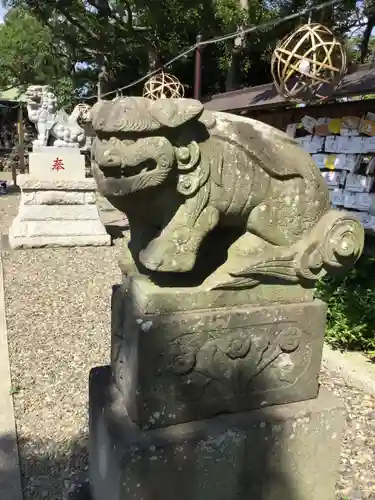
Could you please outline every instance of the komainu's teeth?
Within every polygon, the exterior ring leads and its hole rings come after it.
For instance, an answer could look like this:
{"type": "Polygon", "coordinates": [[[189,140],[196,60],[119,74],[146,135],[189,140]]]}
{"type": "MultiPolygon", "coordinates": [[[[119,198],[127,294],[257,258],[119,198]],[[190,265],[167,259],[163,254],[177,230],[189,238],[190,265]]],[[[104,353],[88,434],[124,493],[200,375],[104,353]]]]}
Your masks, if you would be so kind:
{"type": "Polygon", "coordinates": [[[146,167],[142,169],[141,172],[142,173],[148,172],[147,171],[147,167],[146,167]]]}

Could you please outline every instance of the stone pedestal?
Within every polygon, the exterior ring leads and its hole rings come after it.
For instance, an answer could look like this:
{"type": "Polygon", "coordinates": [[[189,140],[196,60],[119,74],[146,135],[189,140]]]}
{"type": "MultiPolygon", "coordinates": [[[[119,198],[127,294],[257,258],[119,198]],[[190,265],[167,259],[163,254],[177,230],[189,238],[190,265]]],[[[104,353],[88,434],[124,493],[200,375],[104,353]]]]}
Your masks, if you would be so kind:
{"type": "Polygon", "coordinates": [[[96,203],[96,185],[93,179],[81,179],[77,180],[52,178],[44,180],[40,180],[27,174],[22,174],[17,177],[17,183],[22,190],[19,211],[9,230],[9,244],[11,248],[24,248],[54,246],[84,246],[91,245],[95,246],[110,245],[110,237],[107,233],[103,224],[100,219],[96,203]]]}
{"type": "Polygon", "coordinates": [[[340,437],[344,420],[344,408],[333,396],[319,391],[318,380],[322,354],[326,308],[324,303],[313,299],[312,291],[290,284],[287,296],[283,287],[261,285],[254,290],[236,291],[207,291],[196,288],[159,288],[143,275],[124,279],[123,285],[114,286],[112,300],[112,338],[111,367],[93,369],[90,380],[90,481],[94,500],[133,498],[156,500],[178,497],[184,500],[253,498],[259,500],[333,500],[339,460],[340,437]]]}
{"type": "Polygon", "coordinates": [[[110,367],[92,369],[90,380],[90,477],[93,500],[121,500],[125,499],[146,500],[205,500],[209,499],[222,500],[252,499],[257,500],[333,500],[335,484],[338,477],[340,439],[345,413],[343,406],[336,398],[325,391],[320,391],[318,398],[303,402],[274,406],[249,412],[218,416],[207,420],[201,420],[153,430],[143,431],[131,421],[126,411],[123,397],[113,384],[110,367]]]}
{"type": "Polygon", "coordinates": [[[110,237],[100,219],[96,204],[96,185],[94,180],[85,178],[85,158],[80,152],[78,148],[64,147],[38,147],[29,155],[29,174],[22,174],[17,177],[17,183],[22,191],[19,212],[9,231],[9,243],[11,248],[55,246],[65,246],[110,245],[110,237]]]}
{"type": "Polygon", "coordinates": [[[319,391],[318,381],[325,328],[325,304],[313,297],[314,284],[325,275],[351,268],[363,251],[364,229],[352,214],[330,210],[328,191],[312,158],[285,134],[258,121],[204,109],[199,101],[186,99],[158,100],[132,97],[97,103],[89,112],[96,135],[92,150],[93,172],[99,191],[128,216],[131,236],[127,251],[121,253],[121,268],[128,278],[113,292],[111,367],[92,372],[90,394],[90,477],[93,500],[166,500],[334,500],[344,408],[334,397],[319,391]]]}
{"type": "Polygon", "coordinates": [[[211,417],[223,412],[242,412],[254,408],[315,398],[318,393],[318,378],[322,354],[326,307],[321,301],[310,298],[309,294],[300,295],[301,302],[271,303],[268,296],[268,305],[262,305],[254,292],[252,297],[259,302],[251,305],[250,293],[215,291],[199,291],[192,289],[161,289],[141,275],[130,280],[128,291],[125,285],[114,290],[112,309],[112,367],[116,384],[124,396],[129,417],[143,428],[154,428],[211,417]]]}

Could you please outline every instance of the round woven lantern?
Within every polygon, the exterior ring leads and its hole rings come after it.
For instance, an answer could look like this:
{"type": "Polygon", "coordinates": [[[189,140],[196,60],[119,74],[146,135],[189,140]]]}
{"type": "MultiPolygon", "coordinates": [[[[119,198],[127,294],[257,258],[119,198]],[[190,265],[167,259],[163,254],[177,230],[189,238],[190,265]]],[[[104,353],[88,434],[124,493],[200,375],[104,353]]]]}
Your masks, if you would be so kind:
{"type": "Polygon", "coordinates": [[[330,97],[341,81],[347,70],[347,61],[346,50],[330,30],[321,24],[311,23],[304,25],[281,41],[274,50],[271,63],[271,70],[275,85],[280,95],[285,98],[301,102],[322,101],[330,97]]]}
{"type": "Polygon", "coordinates": [[[150,99],[155,100],[162,98],[182,98],[184,95],[184,87],[178,79],[172,75],[171,75],[162,71],[152,77],[145,83],[143,91],[143,97],[146,97],[150,99]]]}

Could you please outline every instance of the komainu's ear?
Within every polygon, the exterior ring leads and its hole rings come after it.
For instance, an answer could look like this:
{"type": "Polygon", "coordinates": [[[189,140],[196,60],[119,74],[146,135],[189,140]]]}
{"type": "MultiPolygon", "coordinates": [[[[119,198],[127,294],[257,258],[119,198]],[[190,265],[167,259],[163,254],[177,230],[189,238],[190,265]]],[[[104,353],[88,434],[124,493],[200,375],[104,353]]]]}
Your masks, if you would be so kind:
{"type": "Polygon", "coordinates": [[[203,106],[200,101],[192,99],[184,99],[159,99],[151,103],[150,109],[152,116],[162,125],[171,128],[175,128],[185,123],[193,118],[199,117],[203,111],[203,106]]]}
{"type": "Polygon", "coordinates": [[[106,120],[105,119],[110,110],[112,106],[112,101],[100,100],[95,103],[91,109],[91,119],[92,125],[95,131],[100,131],[106,120]]]}

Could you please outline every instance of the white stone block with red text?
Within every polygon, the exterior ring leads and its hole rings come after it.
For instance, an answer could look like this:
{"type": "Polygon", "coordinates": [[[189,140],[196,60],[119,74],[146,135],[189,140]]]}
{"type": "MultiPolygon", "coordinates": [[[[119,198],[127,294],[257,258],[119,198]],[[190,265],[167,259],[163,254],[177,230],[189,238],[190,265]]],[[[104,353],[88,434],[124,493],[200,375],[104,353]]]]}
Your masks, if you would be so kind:
{"type": "Polygon", "coordinates": [[[36,149],[29,155],[29,174],[31,177],[45,180],[85,180],[85,157],[80,152],[79,148],[46,147],[44,150],[36,149]]]}
{"type": "Polygon", "coordinates": [[[94,179],[85,178],[85,159],[77,148],[62,148],[47,147],[34,149],[29,158],[29,174],[18,175],[17,183],[21,189],[21,200],[18,214],[9,231],[9,243],[11,248],[24,248],[52,246],[98,246],[110,244],[110,237],[100,219],[96,203],[96,185],[94,179]]]}

